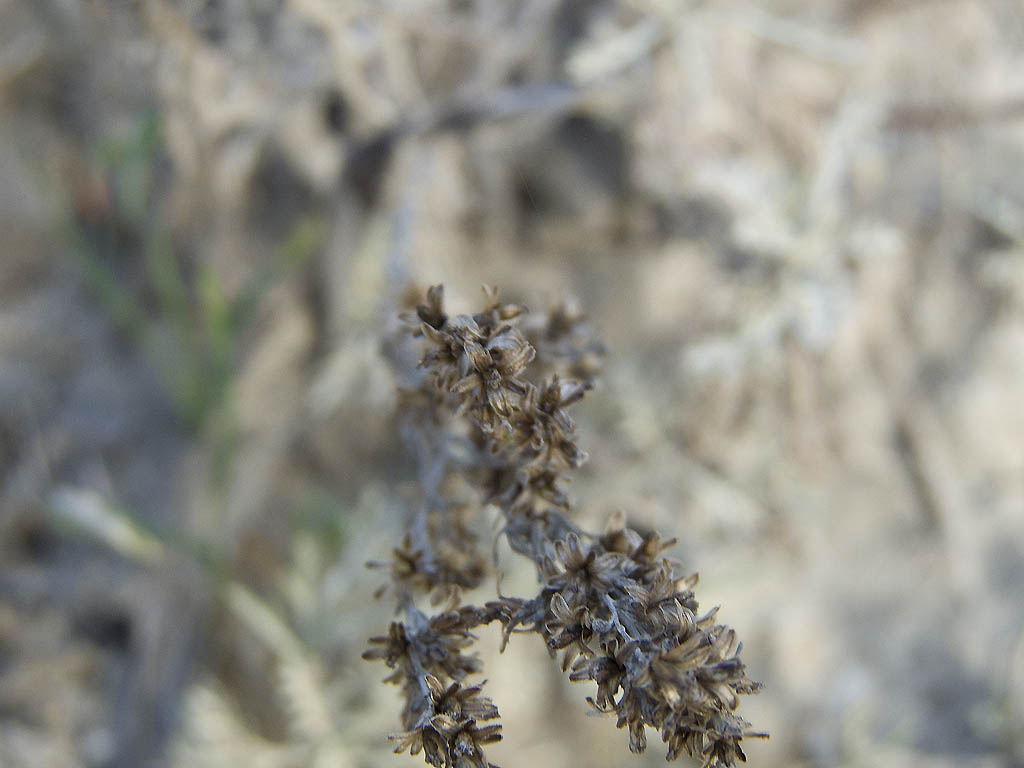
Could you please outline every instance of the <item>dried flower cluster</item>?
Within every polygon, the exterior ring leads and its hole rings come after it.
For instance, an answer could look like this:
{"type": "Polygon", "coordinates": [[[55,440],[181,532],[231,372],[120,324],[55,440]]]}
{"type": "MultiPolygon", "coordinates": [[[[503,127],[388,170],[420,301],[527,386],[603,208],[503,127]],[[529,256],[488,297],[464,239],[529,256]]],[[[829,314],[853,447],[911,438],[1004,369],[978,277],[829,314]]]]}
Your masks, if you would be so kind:
{"type": "Polygon", "coordinates": [[[526,316],[521,306],[499,303],[495,290],[485,289],[489,306],[481,313],[451,317],[444,312],[442,287],[434,286],[414,312],[405,316],[411,338],[427,348],[403,390],[403,433],[417,460],[423,502],[409,520],[408,533],[388,566],[404,620],[393,622],[386,636],[373,638],[364,658],[382,660],[395,671],[386,680],[404,686],[405,704],[397,751],[423,752],[427,763],[440,768],[488,768],[482,747],[501,738],[497,709],[478,686],[463,687],[464,677],[479,670],[479,660],[469,653],[474,627],[496,621],[503,625],[505,643],[513,632],[538,632],[573,681],[594,681],[598,690],[589,701],[598,711],[616,713],[618,726],[629,728],[631,751],[645,750],[647,726],[658,729],[672,761],[683,752],[702,758],[705,766],[730,766],[745,759],[740,740],[763,736],[735,713],[739,694],[756,692],[761,686],[747,677],[734,631],[716,622],[717,609],[700,616],[693,590],[697,577],[678,578],[674,563],[662,555],[675,542],[629,529],[621,512],[614,515],[602,537],[585,533],[569,520],[570,503],[565,490],[570,472],[586,461],[566,408],[583,398],[598,372],[603,351],[578,309],[562,305],[541,316],[526,316]],[[503,517],[503,531],[513,550],[534,562],[543,587],[531,600],[502,596],[482,607],[462,605],[459,588],[474,588],[491,571],[490,561],[473,531],[473,518],[485,503],[497,506],[503,517]],[[416,606],[415,596],[430,592],[435,606],[447,598],[445,609],[429,617],[416,606]]]}

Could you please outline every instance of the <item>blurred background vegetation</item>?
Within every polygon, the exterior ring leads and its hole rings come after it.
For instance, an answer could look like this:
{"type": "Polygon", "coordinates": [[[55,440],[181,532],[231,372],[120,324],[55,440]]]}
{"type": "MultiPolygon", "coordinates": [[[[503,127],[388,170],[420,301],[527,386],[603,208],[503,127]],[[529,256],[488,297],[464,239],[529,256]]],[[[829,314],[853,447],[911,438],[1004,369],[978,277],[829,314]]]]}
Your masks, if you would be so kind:
{"type": "MultiPolygon", "coordinates": [[[[396,430],[394,382],[381,349],[410,288],[443,281],[456,311],[476,309],[482,282],[531,307],[574,296],[602,330],[609,352],[603,383],[576,411],[590,462],[573,488],[584,524],[595,529],[620,506],[636,524],[680,537],[675,555],[703,577],[697,597],[740,631],[750,672],[767,690],[743,704],[746,717],[773,738],[748,747],[752,766],[1024,766],[1024,89],[1024,8],[1012,0],[697,2],[685,0],[4,0],[0,8],[0,767],[413,766],[410,757],[390,757],[386,736],[397,729],[398,697],[358,655],[390,619],[390,604],[371,599],[383,576],[363,566],[395,546],[416,480],[396,430]]],[[[506,737],[488,756],[503,766],[661,765],[660,749],[634,757],[611,720],[586,716],[585,687],[567,683],[535,637],[514,638],[503,658],[487,631],[480,643],[506,737]]],[[[506,592],[530,594],[534,574],[501,549],[506,592]]]]}

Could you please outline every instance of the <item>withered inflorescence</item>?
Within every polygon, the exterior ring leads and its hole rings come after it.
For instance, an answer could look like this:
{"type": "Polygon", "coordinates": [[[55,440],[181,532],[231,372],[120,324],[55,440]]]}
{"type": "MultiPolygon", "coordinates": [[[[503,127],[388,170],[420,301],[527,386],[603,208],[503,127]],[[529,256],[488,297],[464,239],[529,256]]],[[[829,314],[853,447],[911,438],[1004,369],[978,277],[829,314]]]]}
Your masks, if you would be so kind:
{"type": "Polygon", "coordinates": [[[422,502],[409,520],[406,536],[388,566],[403,621],[393,621],[386,635],[373,638],[363,658],[382,660],[394,671],[386,680],[403,686],[405,703],[396,751],[423,752],[427,763],[440,768],[488,768],[482,747],[501,738],[497,707],[476,686],[464,687],[464,678],[480,669],[479,659],[467,652],[474,642],[473,627],[497,621],[503,625],[505,643],[513,632],[539,633],[572,681],[597,683],[591,706],[617,716],[617,726],[629,728],[631,752],[645,750],[647,726],[659,730],[671,761],[683,753],[701,757],[705,766],[730,766],[745,759],[741,739],[766,736],[735,713],[739,695],[756,692],[761,685],[748,679],[734,630],[716,622],[717,608],[701,615],[693,592],[697,576],[681,578],[663,553],[676,542],[627,528],[623,513],[615,513],[602,536],[588,534],[569,521],[570,505],[565,488],[571,472],[586,460],[566,408],[583,398],[599,371],[603,350],[578,308],[561,304],[542,315],[526,315],[520,306],[499,303],[496,291],[485,288],[487,308],[478,314],[450,317],[444,312],[442,286],[434,286],[414,312],[404,315],[409,339],[425,347],[415,371],[402,371],[402,432],[417,461],[422,502]],[[461,605],[460,588],[475,588],[494,568],[473,531],[473,519],[486,503],[495,505],[504,517],[502,531],[513,550],[535,563],[542,587],[531,600],[503,596],[482,606],[461,605]],[[415,596],[426,593],[446,607],[431,617],[416,607],[415,596]]]}

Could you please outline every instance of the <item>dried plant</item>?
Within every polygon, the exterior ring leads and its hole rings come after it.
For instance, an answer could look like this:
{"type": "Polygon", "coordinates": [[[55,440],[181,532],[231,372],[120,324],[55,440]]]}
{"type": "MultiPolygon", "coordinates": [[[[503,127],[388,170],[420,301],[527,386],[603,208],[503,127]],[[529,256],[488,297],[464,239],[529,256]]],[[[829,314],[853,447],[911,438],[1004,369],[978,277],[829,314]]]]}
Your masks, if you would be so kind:
{"type": "Polygon", "coordinates": [[[700,616],[693,591],[697,576],[681,578],[664,553],[675,541],[629,529],[621,512],[614,515],[602,536],[586,533],[569,520],[568,475],[585,461],[567,408],[582,398],[598,373],[603,351],[578,309],[563,304],[542,315],[526,315],[521,306],[500,303],[495,290],[485,288],[487,308],[478,314],[451,317],[444,311],[442,286],[434,286],[416,310],[405,314],[405,342],[424,348],[417,367],[397,365],[401,378],[402,430],[417,462],[423,502],[409,518],[407,534],[388,565],[402,620],[393,622],[385,635],[374,637],[363,658],[384,661],[394,672],[385,680],[403,686],[405,703],[396,751],[423,752],[427,763],[440,768],[488,768],[483,747],[501,738],[497,707],[464,679],[480,670],[480,661],[470,652],[475,627],[497,621],[503,625],[503,647],[513,632],[538,632],[573,681],[594,681],[598,689],[589,701],[596,710],[617,714],[617,727],[629,727],[631,752],[645,750],[647,726],[658,729],[672,761],[684,751],[711,766],[730,766],[745,759],[741,739],[765,736],[735,713],[740,694],[755,693],[761,685],[748,679],[734,630],[716,622],[717,608],[700,616]],[[498,508],[510,548],[534,562],[542,587],[532,599],[503,596],[482,606],[461,605],[461,589],[478,586],[491,570],[491,560],[473,532],[472,519],[486,503],[498,508]],[[434,607],[446,600],[445,608],[430,617],[417,606],[416,596],[431,593],[434,607]]]}

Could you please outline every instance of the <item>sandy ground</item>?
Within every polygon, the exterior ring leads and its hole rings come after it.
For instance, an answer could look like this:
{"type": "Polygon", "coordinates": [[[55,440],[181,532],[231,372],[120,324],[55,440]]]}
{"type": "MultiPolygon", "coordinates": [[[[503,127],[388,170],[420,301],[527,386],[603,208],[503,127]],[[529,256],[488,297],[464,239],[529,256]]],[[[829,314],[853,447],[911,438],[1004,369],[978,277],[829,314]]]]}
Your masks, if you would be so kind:
{"type": "MultiPolygon", "coordinates": [[[[571,488],[583,525],[596,529],[619,507],[638,525],[680,538],[674,555],[702,577],[697,597],[739,631],[750,672],[766,689],[742,702],[743,715],[772,738],[748,747],[751,766],[1024,766],[1024,175],[1024,8],[1010,0],[774,3],[564,0],[336,2],[329,0],[7,0],[0,4],[0,767],[412,766],[413,758],[388,756],[400,704],[381,667],[358,659],[369,637],[386,629],[392,605],[372,598],[383,577],[363,565],[394,547],[415,492],[413,467],[397,433],[395,382],[383,352],[408,287],[444,282],[455,310],[475,310],[483,282],[530,307],[573,296],[600,329],[608,350],[602,382],[575,411],[589,461],[571,488]]],[[[653,733],[648,754],[634,757],[613,721],[587,715],[587,687],[566,682],[535,636],[516,637],[501,656],[497,632],[483,631],[479,645],[506,737],[488,756],[503,767],[657,765],[664,756],[653,733]]],[[[504,592],[531,595],[534,572],[499,544],[504,592]]],[[[468,598],[489,600],[492,581],[468,598]]]]}

